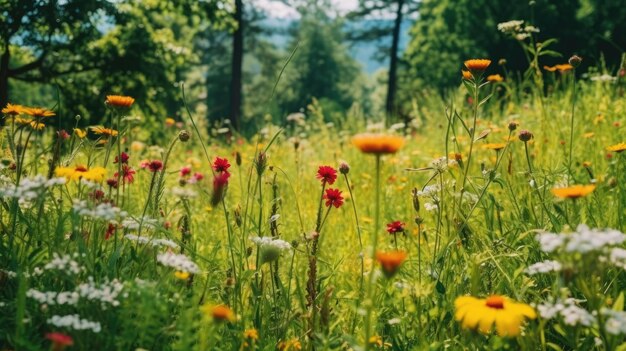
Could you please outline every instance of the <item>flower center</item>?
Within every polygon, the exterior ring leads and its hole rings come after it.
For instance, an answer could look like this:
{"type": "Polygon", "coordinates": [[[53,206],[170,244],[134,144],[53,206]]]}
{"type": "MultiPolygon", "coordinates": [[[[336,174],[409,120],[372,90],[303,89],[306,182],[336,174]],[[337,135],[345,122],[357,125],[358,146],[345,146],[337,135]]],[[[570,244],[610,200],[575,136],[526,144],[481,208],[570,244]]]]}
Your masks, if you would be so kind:
{"type": "Polygon", "coordinates": [[[486,301],[486,306],[496,309],[503,309],[504,307],[504,298],[500,296],[494,295],[495,296],[490,296],[486,301]]]}
{"type": "Polygon", "coordinates": [[[75,166],[75,171],[78,172],[87,172],[88,169],[84,166],[77,166],[76,168],[75,166]]]}

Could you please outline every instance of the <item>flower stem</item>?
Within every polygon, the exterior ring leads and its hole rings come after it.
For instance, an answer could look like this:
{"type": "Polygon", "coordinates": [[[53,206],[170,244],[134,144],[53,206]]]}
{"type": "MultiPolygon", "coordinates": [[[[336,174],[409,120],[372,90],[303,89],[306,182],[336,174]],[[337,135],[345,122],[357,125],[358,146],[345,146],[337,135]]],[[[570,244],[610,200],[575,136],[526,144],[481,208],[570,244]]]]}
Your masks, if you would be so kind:
{"type": "MultiPolygon", "coordinates": [[[[372,301],[374,289],[374,274],[375,270],[373,265],[369,273],[365,302],[367,309],[365,320],[365,338],[364,342],[365,346],[365,351],[369,351],[370,345],[369,340],[371,336],[372,323],[373,301],[372,301]]],[[[375,177],[375,213],[374,228],[372,236],[372,247],[371,254],[372,260],[375,258],[378,238],[378,232],[380,220],[380,160],[381,156],[377,154],[376,156],[375,177]]]]}

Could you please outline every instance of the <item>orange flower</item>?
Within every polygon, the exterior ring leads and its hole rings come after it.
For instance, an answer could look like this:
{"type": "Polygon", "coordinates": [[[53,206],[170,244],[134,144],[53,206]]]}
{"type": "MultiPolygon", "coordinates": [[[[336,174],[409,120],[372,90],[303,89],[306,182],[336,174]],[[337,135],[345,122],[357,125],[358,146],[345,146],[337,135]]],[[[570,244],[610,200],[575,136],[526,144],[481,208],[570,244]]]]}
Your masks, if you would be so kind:
{"type": "Polygon", "coordinates": [[[466,60],[464,63],[467,68],[472,72],[476,72],[480,73],[484,72],[491,63],[491,60],[485,59],[469,59],[471,60],[466,60]]]}
{"type": "Polygon", "coordinates": [[[52,111],[44,108],[32,108],[28,107],[23,109],[24,113],[33,117],[50,117],[55,115],[55,112],[52,111]]]}
{"type": "Polygon", "coordinates": [[[7,103],[6,107],[2,109],[2,113],[6,115],[10,115],[15,116],[24,113],[25,107],[20,105],[13,104],[7,103]]]}
{"type": "Polygon", "coordinates": [[[502,82],[504,79],[501,75],[497,74],[493,74],[495,75],[490,75],[486,77],[487,81],[495,83],[500,82],[502,82]]]}
{"type": "Polygon", "coordinates": [[[401,136],[382,134],[363,133],[354,136],[352,139],[352,143],[364,153],[375,154],[390,154],[395,153],[405,144],[405,139],[401,136]]]}
{"type": "Polygon", "coordinates": [[[560,198],[564,198],[575,199],[585,196],[593,192],[596,187],[595,185],[575,185],[570,187],[554,188],[550,191],[556,196],[560,198]]]}
{"type": "Polygon", "coordinates": [[[105,103],[110,106],[120,108],[130,108],[134,102],[136,100],[133,98],[128,96],[112,95],[108,95],[106,99],[105,103]]]}
{"type": "Polygon", "coordinates": [[[462,70],[462,75],[463,79],[468,80],[469,80],[473,79],[473,75],[468,71],[466,70],[462,70]]]}
{"type": "Polygon", "coordinates": [[[201,306],[201,311],[205,313],[205,315],[211,316],[216,322],[226,322],[224,321],[232,322],[236,320],[234,312],[226,305],[217,305],[213,306],[209,305],[201,306]]]}
{"type": "Polygon", "coordinates": [[[489,143],[483,145],[483,148],[492,150],[499,151],[505,148],[506,147],[506,143],[489,143]]]}
{"type": "Polygon", "coordinates": [[[114,137],[118,135],[118,131],[113,129],[102,127],[104,126],[92,126],[88,128],[94,133],[98,135],[101,135],[110,136],[114,137]]]}
{"type": "Polygon", "coordinates": [[[626,143],[622,143],[624,142],[620,143],[607,147],[606,150],[609,151],[620,153],[626,150],[626,143]]]}
{"type": "Polygon", "coordinates": [[[389,278],[396,274],[403,262],[406,258],[407,254],[402,251],[398,251],[382,252],[380,251],[376,253],[376,257],[377,261],[381,264],[382,269],[386,276],[389,278]]]}
{"type": "Polygon", "coordinates": [[[567,63],[565,64],[558,64],[554,66],[546,66],[542,67],[547,71],[552,72],[558,71],[557,70],[562,73],[573,69],[574,67],[571,65],[567,63]]]}

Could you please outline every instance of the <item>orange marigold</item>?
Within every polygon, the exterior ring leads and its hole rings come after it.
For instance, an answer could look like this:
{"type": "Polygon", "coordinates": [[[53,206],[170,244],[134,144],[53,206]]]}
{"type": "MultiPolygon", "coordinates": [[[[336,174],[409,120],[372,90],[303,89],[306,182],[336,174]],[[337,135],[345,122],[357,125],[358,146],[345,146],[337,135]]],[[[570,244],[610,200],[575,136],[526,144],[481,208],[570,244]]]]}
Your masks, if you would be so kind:
{"type": "Polygon", "coordinates": [[[124,108],[130,108],[133,104],[135,100],[135,99],[129,96],[111,95],[107,95],[105,103],[108,105],[113,107],[124,108]]]}
{"type": "Polygon", "coordinates": [[[493,74],[495,75],[490,75],[486,77],[487,81],[495,83],[504,81],[504,78],[499,74],[493,74]]]}
{"type": "Polygon", "coordinates": [[[466,80],[471,80],[473,79],[473,75],[469,71],[465,70],[462,70],[462,78],[466,80]]]}
{"type": "Polygon", "coordinates": [[[626,143],[622,143],[624,142],[613,145],[612,145],[606,148],[607,151],[610,151],[620,153],[626,150],[626,143]]]}
{"type": "Polygon", "coordinates": [[[405,139],[400,136],[384,134],[363,133],[354,136],[352,139],[352,143],[364,153],[375,154],[390,154],[395,153],[405,144],[405,139]]]}
{"type": "Polygon", "coordinates": [[[88,128],[94,133],[98,135],[101,135],[110,136],[114,137],[118,135],[118,131],[113,129],[102,127],[104,126],[92,126],[88,128]]]}
{"type": "Polygon", "coordinates": [[[398,251],[382,252],[380,251],[376,253],[376,259],[381,265],[383,271],[387,277],[391,277],[396,274],[402,264],[408,255],[402,251],[398,251]]]}
{"type": "Polygon", "coordinates": [[[25,107],[21,105],[7,103],[6,107],[2,109],[2,113],[6,115],[10,115],[15,116],[24,113],[25,107]]]}
{"type": "Polygon", "coordinates": [[[550,191],[556,196],[560,198],[564,198],[575,199],[585,196],[593,192],[596,186],[592,184],[590,185],[576,185],[568,187],[554,188],[550,191]]]}
{"type": "Polygon", "coordinates": [[[489,65],[491,64],[491,60],[485,59],[472,59],[464,61],[464,65],[472,72],[477,72],[481,73],[486,70],[489,65]]]}
{"type": "Polygon", "coordinates": [[[44,117],[50,117],[55,115],[55,112],[52,111],[44,108],[34,108],[28,107],[23,110],[24,113],[33,117],[43,118],[44,117]]]}

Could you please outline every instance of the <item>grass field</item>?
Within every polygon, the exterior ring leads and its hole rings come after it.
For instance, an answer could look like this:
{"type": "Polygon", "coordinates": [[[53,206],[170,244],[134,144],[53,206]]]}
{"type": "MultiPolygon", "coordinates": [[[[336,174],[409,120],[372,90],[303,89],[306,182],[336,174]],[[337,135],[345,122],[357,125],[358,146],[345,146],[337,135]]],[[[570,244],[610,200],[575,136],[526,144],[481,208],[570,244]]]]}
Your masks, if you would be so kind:
{"type": "Polygon", "coordinates": [[[324,123],[324,111],[314,104],[303,114],[290,115],[282,125],[268,125],[249,141],[227,130],[210,131],[190,112],[180,121],[163,120],[168,137],[153,145],[132,110],[143,103],[126,97],[108,96],[109,125],[63,131],[55,129],[56,111],[12,105],[2,110],[6,121],[2,133],[0,275],[0,350],[423,350],[592,350],[625,350],[626,314],[624,307],[626,256],[626,200],[624,127],[626,112],[623,81],[576,79],[573,67],[528,78],[520,82],[483,77],[480,61],[471,61],[460,88],[444,100],[433,94],[416,94],[413,119],[402,125],[368,120],[352,112],[340,123],[324,123]]]}

